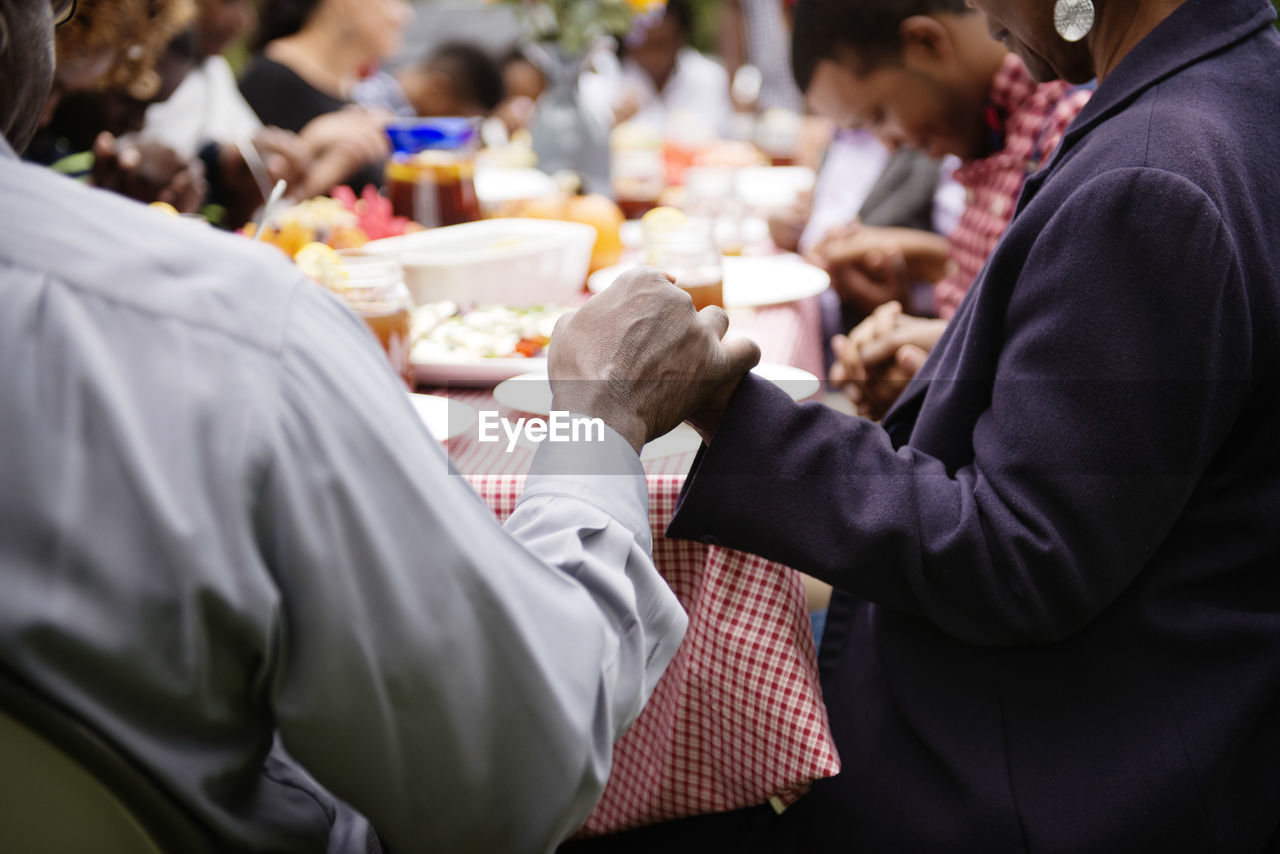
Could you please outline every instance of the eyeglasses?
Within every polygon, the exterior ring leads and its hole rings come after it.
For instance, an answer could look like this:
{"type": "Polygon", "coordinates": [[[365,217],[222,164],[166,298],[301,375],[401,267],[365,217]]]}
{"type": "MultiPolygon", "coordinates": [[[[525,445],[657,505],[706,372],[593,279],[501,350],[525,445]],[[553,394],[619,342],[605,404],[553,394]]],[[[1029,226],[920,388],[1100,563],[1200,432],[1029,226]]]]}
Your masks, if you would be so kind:
{"type": "Polygon", "coordinates": [[[56,26],[61,26],[71,21],[76,16],[78,5],[78,0],[51,0],[53,18],[56,26]]]}

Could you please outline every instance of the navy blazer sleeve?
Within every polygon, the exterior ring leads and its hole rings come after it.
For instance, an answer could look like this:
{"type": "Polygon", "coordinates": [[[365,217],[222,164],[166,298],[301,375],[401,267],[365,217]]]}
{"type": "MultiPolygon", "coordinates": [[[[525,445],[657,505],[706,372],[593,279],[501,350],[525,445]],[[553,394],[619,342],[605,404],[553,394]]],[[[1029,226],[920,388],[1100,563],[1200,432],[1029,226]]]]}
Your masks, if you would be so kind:
{"type": "Polygon", "coordinates": [[[1120,595],[1174,524],[1204,469],[1221,449],[1245,400],[1251,354],[1247,300],[1236,248],[1212,200],[1186,179],[1154,168],[1126,168],[1103,173],[1073,191],[1021,258],[1004,257],[987,271],[982,287],[1008,291],[991,333],[969,340],[956,330],[943,342],[949,353],[971,346],[993,347],[990,376],[947,376],[948,354],[933,353],[923,405],[933,419],[954,418],[954,452],[936,456],[908,441],[898,447],[880,426],[812,404],[795,405],[776,389],[748,376],[709,447],[700,453],[668,535],[720,543],[780,561],[889,609],[922,616],[955,638],[977,644],[1051,642],[1079,630],[1120,595]]]}

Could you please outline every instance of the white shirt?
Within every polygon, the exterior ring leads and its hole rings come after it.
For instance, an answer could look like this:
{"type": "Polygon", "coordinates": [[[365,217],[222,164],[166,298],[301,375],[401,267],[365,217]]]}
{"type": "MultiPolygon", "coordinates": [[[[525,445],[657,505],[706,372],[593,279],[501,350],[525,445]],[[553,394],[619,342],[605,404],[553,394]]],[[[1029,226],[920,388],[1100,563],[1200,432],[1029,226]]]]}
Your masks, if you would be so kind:
{"type": "Polygon", "coordinates": [[[38,685],[148,769],[236,850],[324,851],[329,833],[328,793],[302,795],[262,768],[274,736],[319,782],[363,812],[395,851],[545,851],[581,823],[604,787],[613,742],[634,719],[683,635],[686,617],[651,563],[645,481],[635,454],[615,433],[593,447],[592,470],[627,473],[586,477],[562,474],[584,459],[571,446],[545,446],[519,505],[503,530],[430,438],[364,324],[270,248],[184,222],[20,162],[0,143],[0,195],[23,203],[0,206],[0,359],[0,575],[0,662],[38,685]]]}
{"type": "Polygon", "coordinates": [[[675,67],[661,93],[657,91],[651,78],[632,60],[623,60],[615,106],[629,93],[636,94],[643,106],[630,120],[656,129],[665,134],[674,133],[683,136],[721,136],[727,131],[732,113],[728,74],[719,63],[686,46],[679,50],[675,67]]]}
{"type": "Polygon", "coordinates": [[[201,65],[191,71],[168,100],[151,105],[147,111],[144,133],[186,157],[193,157],[208,141],[231,142],[248,140],[263,125],[241,94],[234,73],[225,58],[216,55],[207,58],[201,65]]]}
{"type": "Polygon", "coordinates": [[[815,184],[810,215],[799,241],[801,252],[809,252],[834,229],[850,224],[856,216],[887,165],[890,157],[888,149],[870,132],[861,129],[839,131],[829,145],[815,184]]]}
{"type": "MultiPolygon", "coordinates": [[[[811,251],[833,229],[847,225],[853,221],[882,174],[890,158],[887,148],[870,132],[859,129],[839,131],[831,142],[815,184],[811,212],[799,242],[801,252],[811,251]]],[[[954,229],[964,205],[964,190],[952,176],[960,161],[949,154],[942,161],[933,205],[932,226],[935,233],[947,235],[954,229]]]]}

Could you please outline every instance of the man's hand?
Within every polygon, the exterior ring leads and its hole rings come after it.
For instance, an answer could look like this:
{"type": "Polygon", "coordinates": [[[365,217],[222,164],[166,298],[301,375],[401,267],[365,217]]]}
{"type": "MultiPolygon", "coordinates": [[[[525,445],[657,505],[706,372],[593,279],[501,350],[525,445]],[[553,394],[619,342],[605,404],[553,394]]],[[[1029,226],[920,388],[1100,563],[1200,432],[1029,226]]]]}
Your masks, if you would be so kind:
{"type": "Polygon", "coordinates": [[[915,375],[945,329],[946,321],[916,318],[903,315],[900,303],[892,302],[880,307],[847,336],[837,336],[831,341],[836,360],[830,372],[831,381],[842,387],[862,416],[878,420],[884,416],[908,383],[915,375]]]}
{"type": "Polygon", "coordinates": [[[657,270],[645,268],[626,272],[607,291],[592,298],[580,309],[563,317],[556,327],[548,355],[554,409],[601,419],[637,449],[689,419],[707,441],[712,436],[742,376],[760,361],[759,347],[747,339],[721,342],[730,322],[724,310],[713,306],[695,313],[691,298],[657,270]]]}

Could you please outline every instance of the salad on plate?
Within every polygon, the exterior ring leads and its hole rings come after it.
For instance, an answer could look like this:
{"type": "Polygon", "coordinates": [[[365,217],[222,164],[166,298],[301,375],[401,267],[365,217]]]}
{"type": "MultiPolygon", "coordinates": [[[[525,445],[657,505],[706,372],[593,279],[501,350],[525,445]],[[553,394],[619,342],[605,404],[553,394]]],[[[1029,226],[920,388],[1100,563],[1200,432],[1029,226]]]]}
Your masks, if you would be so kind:
{"type": "Polygon", "coordinates": [[[417,364],[468,363],[493,359],[529,359],[543,356],[556,322],[569,309],[564,306],[553,305],[524,307],[498,304],[482,305],[464,313],[453,300],[420,305],[414,310],[412,328],[412,360],[417,364]]]}

